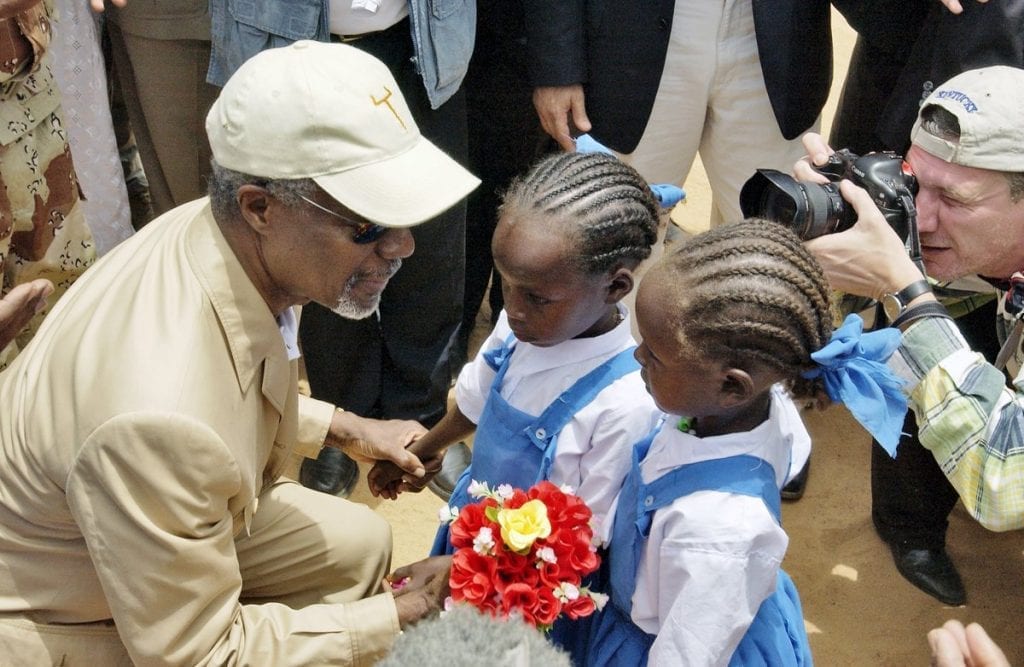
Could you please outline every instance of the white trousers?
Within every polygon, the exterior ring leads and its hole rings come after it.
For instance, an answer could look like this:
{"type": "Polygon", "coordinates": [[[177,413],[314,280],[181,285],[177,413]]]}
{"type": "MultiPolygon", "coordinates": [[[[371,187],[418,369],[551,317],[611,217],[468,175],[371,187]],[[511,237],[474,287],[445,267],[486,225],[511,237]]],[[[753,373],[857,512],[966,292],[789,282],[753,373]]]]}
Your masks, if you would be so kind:
{"type": "MultiPolygon", "coordinates": [[[[636,151],[621,158],[631,164],[650,182],[683,184],[699,151],[713,191],[711,226],[740,219],[739,190],[757,168],[773,168],[790,174],[792,165],[805,154],[799,139],[786,141],[779,130],[765,87],[759,59],[750,0],[703,0],[696,2],[677,1],[665,67],[651,115],[636,151]]],[[[812,129],[817,130],[820,118],[812,129]]]]}

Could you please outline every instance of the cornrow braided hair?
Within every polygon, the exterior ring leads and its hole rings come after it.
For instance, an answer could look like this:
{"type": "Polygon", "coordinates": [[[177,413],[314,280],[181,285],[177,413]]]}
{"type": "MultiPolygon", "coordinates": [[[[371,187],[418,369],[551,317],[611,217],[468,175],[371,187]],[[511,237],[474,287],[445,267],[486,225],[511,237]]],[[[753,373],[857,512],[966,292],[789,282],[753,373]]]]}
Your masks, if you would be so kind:
{"type": "Polygon", "coordinates": [[[612,156],[599,153],[556,153],[543,158],[525,174],[516,178],[504,194],[500,211],[502,215],[515,211],[535,216],[539,214],[548,217],[553,224],[564,225],[576,248],[573,259],[579,270],[591,274],[604,273],[622,264],[635,266],[648,257],[657,238],[659,209],[647,183],[634,169],[612,156]]]}
{"type": "Polygon", "coordinates": [[[784,226],[763,219],[750,219],[718,227],[693,239],[665,256],[661,263],[669,285],[680,308],[669,315],[683,338],[702,352],[738,368],[748,369],[756,363],[774,369],[783,375],[795,398],[815,398],[824,391],[822,380],[807,380],[801,375],[816,366],[809,354],[820,349],[829,341],[832,331],[831,292],[820,266],[806,250],[797,236],[784,226]]]}

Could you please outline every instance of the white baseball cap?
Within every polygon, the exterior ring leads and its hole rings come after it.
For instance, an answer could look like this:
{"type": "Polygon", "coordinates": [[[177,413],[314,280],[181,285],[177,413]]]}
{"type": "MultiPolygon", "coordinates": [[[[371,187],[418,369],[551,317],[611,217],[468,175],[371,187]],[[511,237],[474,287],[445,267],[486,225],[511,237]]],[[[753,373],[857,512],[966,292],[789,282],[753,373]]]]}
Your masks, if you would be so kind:
{"type": "Polygon", "coordinates": [[[1024,69],[1006,66],[994,66],[967,71],[954,77],[934,90],[921,106],[922,112],[930,106],[938,106],[948,111],[956,117],[960,127],[960,141],[952,141],[933,135],[922,126],[920,113],[911,133],[912,142],[928,152],[948,162],[964,166],[1007,172],[1024,172],[1024,69]]]}
{"type": "Polygon", "coordinates": [[[345,44],[299,41],[285,47],[265,50],[245,62],[228,80],[206,118],[206,129],[215,161],[224,168],[271,179],[312,179],[330,196],[365,219],[384,226],[407,227],[424,222],[456,204],[479,184],[479,180],[421,135],[389,68],[372,56],[345,44]]]}

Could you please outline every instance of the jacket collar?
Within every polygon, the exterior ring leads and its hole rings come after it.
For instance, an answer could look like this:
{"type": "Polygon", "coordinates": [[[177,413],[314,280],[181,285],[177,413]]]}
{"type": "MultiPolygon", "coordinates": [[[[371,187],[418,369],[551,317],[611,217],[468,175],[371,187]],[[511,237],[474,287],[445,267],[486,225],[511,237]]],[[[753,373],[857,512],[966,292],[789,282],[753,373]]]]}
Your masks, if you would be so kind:
{"type": "Polygon", "coordinates": [[[275,318],[261,295],[247,275],[213,217],[208,200],[204,198],[198,215],[190,222],[186,235],[186,255],[215,312],[228,344],[240,390],[247,391],[260,369],[264,368],[261,390],[279,412],[283,414],[290,383],[290,366],[282,336],[275,318]]]}

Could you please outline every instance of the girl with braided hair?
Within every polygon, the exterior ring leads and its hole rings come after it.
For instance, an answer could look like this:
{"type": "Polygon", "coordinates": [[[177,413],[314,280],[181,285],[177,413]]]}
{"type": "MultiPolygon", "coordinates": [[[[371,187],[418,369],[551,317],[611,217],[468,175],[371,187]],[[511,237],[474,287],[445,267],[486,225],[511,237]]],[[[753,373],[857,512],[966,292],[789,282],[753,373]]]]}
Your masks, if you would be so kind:
{"type": "MultiPolygon", "coordinates": [[[[659,415],[640,378],[627,310],[619,303],[634,287],[633,271],[650,253],[657,236],[658,208],[646,182],[630,167],[611,156],[595,153],[558,153],[545,158],[511,184],[503,198],[493,242],[494,263],[501,275],[505,308],[476,358],[461,371],[455,390],[456,404],[435,427],[409,447],[430,470],[436,470],[443,450],[475,430],[472,463],[456,484],[449,504],[460,508],[472,501],[468,495],[470,480],[526,488],[543,479],[571,486],[587,502],[599,520],[609,508],[628,469],[630,447],[652,429],[659,415]]],[[[424,486],[426,479],[403,479],[401,470],[379,463],[368,476],[372,491],[387,496],[424,486]]],[[[433,553],[450,552],[447,526],[440,527],[433,553]]]]}
{"type": "Polygon", "coordinates": [[[780,490],[789,466],[792,433],[803,426],[791,422],[787,392],[802,400],[827,396],[847,403],[854,415],[895,443],[903,413],[882,399],[901,400],[898,382],[880,362],[896,347],[899,334],[892,331],[860,336],[862,323],[854,316],[833,336],[829,286],[818,265],[791,231],[773,222],[749,220],[716,228],[671,251],[643,278],[636,307],[642,342],[636,352],[645,385],[667,419],[634,448],[632,465],[614,508],[609,553],[602,569],[612,600],[585,630],[589,637],[574,648],[576,665],[803,665],[812,662],[794,582],[779,568],[789,540],[780,525],[780,490]]]}

